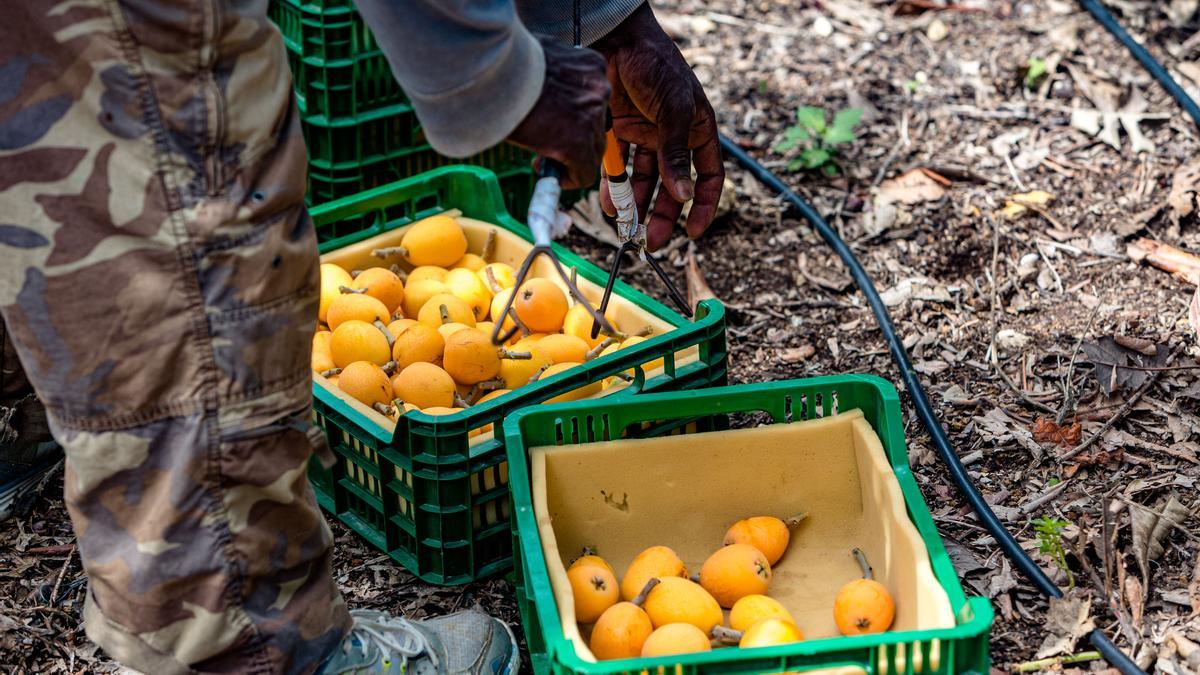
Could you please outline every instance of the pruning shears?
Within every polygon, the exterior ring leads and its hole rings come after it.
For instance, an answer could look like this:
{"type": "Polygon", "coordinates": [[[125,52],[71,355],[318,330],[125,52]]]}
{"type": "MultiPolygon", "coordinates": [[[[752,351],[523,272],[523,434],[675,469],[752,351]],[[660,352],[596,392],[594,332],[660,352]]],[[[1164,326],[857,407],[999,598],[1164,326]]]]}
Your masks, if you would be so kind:
{"type": "MultiPolygon", "coordinates": [[[[632,187],[616,135],[610,126],[607,135],[607,142],[603,159],[603,168],[611,200],[616,211],[616,222],[619,245],[606,283],[599,310],[601,317],[607,309],[615,282],[618,277],[625,253],[633,253],[648,264],[663,283],[675,304],[687,318],[694,316],[692,308],[658,261],[646,251],[646,226],[639,216],[632,187]]],[[[593,322],[591,334],[594,340],[604,328],[599,322],[593,322]]]]}
{"type": "Polygon", "coordinates": [[[511,293],[500,316],[494,319],[495,323],[492,333],[492,342],[498,346],[507,343],[519,329],[521,325],[512,308],[516,296],[526,279],[534,262],[539,255],[545,255],[552,263],[555,270],[576,301],[584,304],[593,317],[595,330],[613,333],[616,329],[591,304],[568,275],[552,246],[553,239],[566,233],[571,224],[570,217],[558,210],[561,191],[560,177],[565,173],[565,167],[557,161],[543,156],[528,212],[527,222],[534,239],[534,246],[520,267],[511,293]],[[512,318],[513,327],[504,332],[504,326],[508,318],[512,318]]]}

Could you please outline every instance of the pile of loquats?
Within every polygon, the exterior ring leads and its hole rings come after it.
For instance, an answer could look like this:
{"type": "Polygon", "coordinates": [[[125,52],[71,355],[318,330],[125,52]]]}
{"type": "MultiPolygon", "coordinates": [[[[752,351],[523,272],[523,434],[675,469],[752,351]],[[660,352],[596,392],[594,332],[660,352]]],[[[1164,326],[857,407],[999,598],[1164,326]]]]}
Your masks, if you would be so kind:
{"type": "MultiPolygon", "coordinates": [[[[699,652],[734,645],[740,648],[765,647],[802,641],[805,637],[789,611],[779,602],[767,595],[772,579],[772,566],[784,556],[791,538],[791,531],[805,516],[783,520],[770,516],[758,516],[740,520],[727,530],[722,546],[702,564],[699,574],[691,577],[679,556],[668,546],[653,546],[636,555],[619,583],[609,562],[589,551],[572,562],[567,572],[575,608],[575,618],[585,633],[590,625],[589,649],[598,660],[674,655],[699,652]],[[727,627],[723,608],[729,610],[727,627]]],[[[895,604],[888,590],[874,579],[861,551],[853,549],[865,577],[848,582],[837,594],[832,611],[839,630],[844,636],[888,631],[895,616],[895,604]]]]}
{"type": "MultiPolygon", "coordinates": [[[[493,399],[532,382],[569,370],[590,360],[642,342],[651,332],[649,325],[632,334],[621,333],[613,312],[605,313],[616,333],[592,336],[593,319],[586,306],[572,301],[562,287],[547,278],[531,278],[515,291],[515,270],[504,262],[489,262],[496,234],[492,229],[482,252],[468,252],[468,240],[461,224],[451,215],[436,215],[413,223],[404,234],[398,246],[373,250],[381,265],[351,272],[333,263],[321,264],[319,323],[313,342],[311,368],[351,397],[393,420],[412,409],[435,415],[451,414],[493,399]],[[505,346],[492,344],[494,324],[515,292],[502,332],[514,326],[519,329],[505,346]],[[413,269],[408,272],[390,260],[403,261],[413,269]]],[[[550,399],[546,403],[587,398],[633,377],[628,371],[550,399]]],[[[661,367],[661,359],[643,366],[648,371],[661,367]]],[[[472,431],[472,436],[487,432],[488,427],[472,431]]]]}

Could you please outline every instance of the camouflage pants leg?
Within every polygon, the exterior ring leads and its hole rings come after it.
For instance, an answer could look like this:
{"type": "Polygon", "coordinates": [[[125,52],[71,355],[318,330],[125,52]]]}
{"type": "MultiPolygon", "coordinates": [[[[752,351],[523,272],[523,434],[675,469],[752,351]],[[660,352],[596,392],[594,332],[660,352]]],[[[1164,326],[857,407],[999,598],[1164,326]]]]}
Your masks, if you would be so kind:
{"type": "Polygon", "coordinates": [[[87,634],[117,660],[146,673],[308,673],[337,646],[350,620],[330,573],[331,535],[304,474],[313,447],[307,430],[310,402],[309,352],[316,314],[318,277],[315,232],[302,204],[305,155],[280,34],[265,18],[266,0],[64,0],[6,3],[0,36],[0,310],[57,439],[68,454],[64,491],[90,585],[85,618],[87,634]]]}

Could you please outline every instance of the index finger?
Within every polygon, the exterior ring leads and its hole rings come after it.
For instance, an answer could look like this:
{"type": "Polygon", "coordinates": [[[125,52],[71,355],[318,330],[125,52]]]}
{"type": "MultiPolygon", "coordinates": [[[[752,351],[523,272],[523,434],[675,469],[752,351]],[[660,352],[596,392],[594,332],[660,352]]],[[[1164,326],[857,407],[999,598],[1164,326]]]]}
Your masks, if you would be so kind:
{"type": "Polygon", "coordinates": [[[693,150],[693,161],[697,174],[694,198],[687,218],[686,229],[689,238],[695,239],[702,235],[709,227],[715,217],[724,183],[725,171],[715,123],[710,123],[706,139],[703,144],[693,150]]]}

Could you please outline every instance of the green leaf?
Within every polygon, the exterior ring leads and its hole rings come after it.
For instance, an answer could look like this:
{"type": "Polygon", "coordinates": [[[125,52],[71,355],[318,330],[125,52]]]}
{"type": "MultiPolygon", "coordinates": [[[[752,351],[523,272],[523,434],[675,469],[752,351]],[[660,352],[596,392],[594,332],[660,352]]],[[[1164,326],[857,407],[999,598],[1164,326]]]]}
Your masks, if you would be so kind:
{"type": "Polygon", "coordinates": [[[851,143],[858,138],[852,129],[840,129],[836,127],[830,127],[822,137],[825,144],[831,146],[851,143]]]}
{"type": "Polygon", "coordinates": [[[822,165],[821,170],[824,175],[831,178],[836,176],[841,172],[839,167],[835,162],[830,162],[822,165]]]}
{"type": "Polygon", "coordinates": [[[792,172],[796,172],[805,167],[804,161],[798,158],[790,161],[787,165],[788,171],[792,172]]]}
{"type": "Polygon", "coordinates": [[[1030,57],[1027,62],[1027,70],[1024,82],[1027,88],[1032,88],[1037,84],[1038,80],[1047,74],[1048,66],[1046,60],[1036,57],[1030,57]]]}
{"type": "Polygon", "coordinates": [[[809,148],[801,153],[799,159],[803,161],[805,167],[811,169],[816,168],[824,164],[830,160],[832,156],[828,150],[821,148],[809,148]]]}
{"type": "Polygon", "coordinates": [[[784,135],[787,140],[808,141],[811,137],[809,131],[800,126],[793,126],[786,129],[784,135]]]}
{"type": "Polygon", "coordinates": [[[825,112],[822,108],[807,106],[797,109],[797,119],[803,126],[818,133],[823,133],[826,127],[825,112]]]}
{"type": "Polygon", "coordinates": [[[852,132],[855,126],[860,122],[864,112],[863,108],[849,108],[840,111],[836,114],[833,121],[832,128],[836,130],[843,130],[847,132],[852,132]]]}
{"type": "Polygon", "coordinates": [[[774,149],[778,152],[786,152],[795,148],[798,144],[798,142],[794,140],[784,140],[777,144],[774,149]]]}

